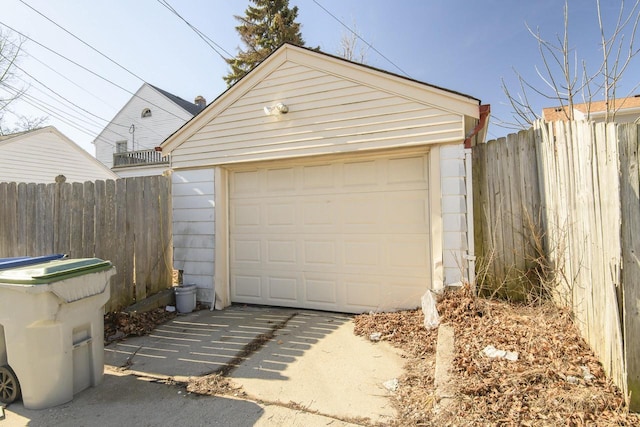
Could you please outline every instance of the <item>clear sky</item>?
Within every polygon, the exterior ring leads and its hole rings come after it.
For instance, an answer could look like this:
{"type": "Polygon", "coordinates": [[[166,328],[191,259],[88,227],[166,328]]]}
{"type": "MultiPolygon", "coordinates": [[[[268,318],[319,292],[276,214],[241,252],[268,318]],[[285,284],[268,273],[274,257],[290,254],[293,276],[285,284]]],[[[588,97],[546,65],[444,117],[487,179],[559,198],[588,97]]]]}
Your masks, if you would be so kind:
{"type": "MultiPolygon", "coordinates": [[[[55,113],[39,111],[24,101],[10,107],[15,113],[28,116],[49,116],[48,124],[53,125],[94,155],[91,141],[145,81],[190,101],[201,94],[210,102],[227,89],[222,77],[229,71],[224,60],[182,21],[163,6],[160,0],[0,0],[0,28],[11,27],[36,41],[25,40],[14,86],[26,88],[30,103],[44,106],[55,113]],[[89,44],[128,70],[123,69],[93,51],[28,7],[25,3],[89,44]],[[87,71],[67,61],[63,56],[92,71],[87,71]]],[[[504,136],[512,131],[496,125],[497,120],[510,121],[511,110],[501,87],[501,77],[517,93],[514,68],[536,85],[543,86],[534,69],[542,66],[537,43],[525,27],[538,28],[544,37],[552,39],[563,32],[563,0],[290,0],[290,5],[299,7],[298,19],[307,46],[332,54],[340,53],[340,40],[347,31],[339,21],[354,29],[379,52],[368,48],[366,64],[472,96],[492,105],[493,120],[489,128],[489,138],[504,136]]],[[[226,51],[235,54],[240,44],[234,15],[243,15],[249,0],[167,0],[184,18],[226,51]]],[[[570,0],[570,34],[572,51],[594,68],[601,60],[595,0],[570,0]]],[[[639,56],[620,85],[619,96],[640,93],[640,60],[639,56]]],[[[605,23],[610,29],[617,16],[620,0],[602,0],[605,23]]],[[[558,104],[552,100],[537,99],[533,102],[537,111],[558,104]]],[[[626,40],[632,35],[628,29],[626,40]]]]}

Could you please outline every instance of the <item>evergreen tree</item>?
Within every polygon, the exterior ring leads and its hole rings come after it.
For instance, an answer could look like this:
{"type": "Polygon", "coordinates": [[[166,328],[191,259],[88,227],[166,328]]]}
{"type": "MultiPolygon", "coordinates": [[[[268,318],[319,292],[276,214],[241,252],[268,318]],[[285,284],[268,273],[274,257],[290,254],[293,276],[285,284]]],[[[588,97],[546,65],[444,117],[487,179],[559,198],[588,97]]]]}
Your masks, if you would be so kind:
{"type": "Polygon", "coordinates": [[[304,46],[299,23],[295,22],[298,12],[297,6],[289,8],[289,0],[251,0],[253,6],[249,5],[245,12],[245,16],[234,16],[241,23],[236,28],[246,49],[240,50],[236,57],[226,60],[232,70],[223,78],[229,87],[239,80],[261,61],[282,44],[286,42],[300,46],[304,46]]]}

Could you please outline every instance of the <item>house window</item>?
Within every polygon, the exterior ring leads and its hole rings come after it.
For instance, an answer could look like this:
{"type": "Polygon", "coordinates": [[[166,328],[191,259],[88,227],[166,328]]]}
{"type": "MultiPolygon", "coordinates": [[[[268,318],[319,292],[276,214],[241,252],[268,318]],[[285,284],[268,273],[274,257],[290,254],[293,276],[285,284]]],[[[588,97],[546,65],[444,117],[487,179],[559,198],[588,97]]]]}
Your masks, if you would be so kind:
{"type": "Polygon", "coordinates": [[[141,116],[142,118],[151,117],[152,114],[150,109],[148,108],[146,108],[142,110],[141,116]]]}
{"type": "Polygon", "coordinates": [[[119,153],[127,152],[127,142],[126,140],[124,141],[120,141],[116,142],[116,152],[119,153]]]}

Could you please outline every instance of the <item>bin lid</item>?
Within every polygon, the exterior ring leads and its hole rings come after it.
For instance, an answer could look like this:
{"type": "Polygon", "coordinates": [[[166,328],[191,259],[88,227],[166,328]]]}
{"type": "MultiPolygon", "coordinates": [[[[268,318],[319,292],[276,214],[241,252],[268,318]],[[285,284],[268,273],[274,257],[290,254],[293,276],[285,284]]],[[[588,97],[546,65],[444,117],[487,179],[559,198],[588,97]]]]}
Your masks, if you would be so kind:
{"type": "Polygon", "coordinates": [[[49,255],[33,257],[27,256],[20,257],[0,258],[0,270],[19,267],[29,265],[37,264],[58,259],[64,258],[67,256],[64,254],[53,254],[49,255]]]}
{"type": "Polygon", "coordinates": [[[14,284],[34,285],[47,284],[83,275],[106,270],[112,268],[111,262],[96,258],[81,258],[79,259],[65,259],[55,260],[43,263],[4,270],[0,270],[0,282],[14,284]]]}

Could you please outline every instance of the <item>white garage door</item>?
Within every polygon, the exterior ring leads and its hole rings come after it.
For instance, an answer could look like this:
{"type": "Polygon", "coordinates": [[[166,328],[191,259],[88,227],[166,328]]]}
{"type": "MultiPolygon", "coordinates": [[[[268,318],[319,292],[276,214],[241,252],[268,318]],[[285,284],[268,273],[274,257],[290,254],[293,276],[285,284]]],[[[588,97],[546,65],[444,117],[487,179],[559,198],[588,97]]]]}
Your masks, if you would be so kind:
{"type": "Polygon", "coordinates": [[[326,161],[280,161],[249,168],[243,167],[231,170],[229,183],[230,229],[230,285],[232,302],[239,302],[349,312],[413,308],[419,305],[420,297],[430,285],[428,178],[428,154],[423,153],[367,158],[350,156],[326,161]]]}

